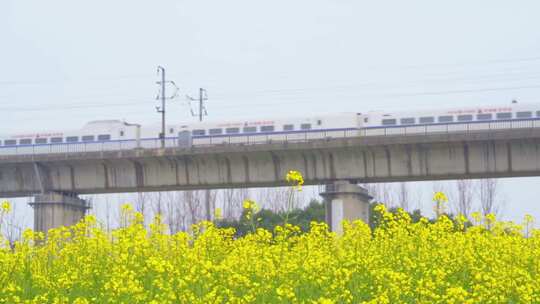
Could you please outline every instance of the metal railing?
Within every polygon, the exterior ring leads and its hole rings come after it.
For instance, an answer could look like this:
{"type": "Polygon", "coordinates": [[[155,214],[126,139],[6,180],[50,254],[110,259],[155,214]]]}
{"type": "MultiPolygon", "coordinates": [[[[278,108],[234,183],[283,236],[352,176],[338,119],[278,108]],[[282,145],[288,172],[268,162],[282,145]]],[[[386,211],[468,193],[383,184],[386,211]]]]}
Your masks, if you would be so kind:
{"type": "MultiPolygon", "coordinates": [[[[287,134],[262,134],[209,136],[201,137],[193,137],[189,146],[182,145],[178,138],[166,138],[165,143],[165,148],[189,149],[193,147],[204,147],[220,145],[253,145],[283,142],[304,142],[314,140],[351,137],[357,137],[359,133],[357,129],[346,129],[348,130],[330,131],[310,131],[287,134]]],[[[139,148],[142,149],[161,149],[161,139],[157,138],[145,138],[138,140],[115,140],[104,142],[68,143],[9,146],[0,146],[0,157],[5,158],[8,156],[19,155],[64,154],[94,152],[119,151],[139,148]]]]}
{"type": "MultiPolygon", "coordinates": [[[[328,130],[321,131],[313,130],[302,132],[269,134],[228,135],[197,137],[192,138],[189,146],[182,146],[177,138],[166,138],[165,148],[190,149],[194,147],[204,147],[220,145],[254,145],[274,143],[289,143],[342,138],[388,136],[413,136],[433,134],[474,133],[489,131],[535,128],[540,128],[540,119],[535,119],[527,120],[492,122],[455,123],[417,126],[396,126],[356,129],[328,130]]],[[[67,154],[75,153],[117,151],[134,149],[138,148],[145,149],[161,149],[161,142],[160,138],[146,138],[138,140],[116,140],[104,142],[69,143],[10,146],[0,146],[0,157],[5,158],[15,155],[67,154]]]]}
{"type": "Polygon", "coordinates": [[[521,129],[540,128],[540,119],[530,119],[526,120],[500,121],[479,122],[459,123],[437,124],[429,125],[393,126],[360,129],[359,136],[376,136],[417,135],[461,133],[474,133],[486,131],[508,130],[521,129]]]}

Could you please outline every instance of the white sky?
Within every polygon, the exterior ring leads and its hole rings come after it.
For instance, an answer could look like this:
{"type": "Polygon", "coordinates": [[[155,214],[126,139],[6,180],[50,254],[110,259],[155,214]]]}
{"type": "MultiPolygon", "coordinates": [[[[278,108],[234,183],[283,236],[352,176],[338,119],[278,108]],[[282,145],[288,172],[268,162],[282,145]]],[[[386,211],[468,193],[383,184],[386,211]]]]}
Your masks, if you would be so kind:
{"type": "MultiPolygon", "coordinates": [[[[448,106],[505,104],[516,98],[519,102],[540,102],[540,25],[538,1],[466,0],[445,1],[365,1],[339,0],[209,1],[134,1],[2,0],[0,5],[0,95],[1,133],[51,129],[73,129],[95,119],[118,119],[147,124],[159,123],[159,116],[154,112],[158,64],[166,67],[168,76],[181,87],[180,96],[197,94],[199,86],[208,89],[208,110],[212,119],[229,119],[235,117],[268,117],[280,115],[394,109],[438,108],[448,106]]],[[[506,201],[505,216],[510,219],[520,219],[525,212],[540,218],[540,208],[536,196],[538,177],[502,180],[506,201]]],[[[192,121],[186,99],[179,98],[169,103],[169,120],[177,122],[192,121]]]]}

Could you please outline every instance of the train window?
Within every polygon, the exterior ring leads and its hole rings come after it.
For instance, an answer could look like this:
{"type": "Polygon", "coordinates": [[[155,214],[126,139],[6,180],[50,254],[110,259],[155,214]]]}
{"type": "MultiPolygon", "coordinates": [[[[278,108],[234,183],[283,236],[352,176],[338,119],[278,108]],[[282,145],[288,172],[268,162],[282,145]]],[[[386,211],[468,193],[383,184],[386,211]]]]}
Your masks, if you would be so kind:
{"type": "Polygon", "coordinates": [[[311,128],[311,124],[307,124],[307,123],[305,124],[301,124],[301,126],[300,126],[302,130],[310,130],[311,128]]]}
{"type": "Polygon", "coordinates": [[[364,123],[368,123],[369,121],[369,120],[366,116],[364,119],[364,123]]]}
{"type": "Polygon", "coordinates": [[[99,140],[97,141],[107,141],[111,139],[111,136],[107,134],[102,134],[104,135],[98,135],[97,139],[99,140]]]}
{"type": "Polygon", "coordinates": [[[244,127],[243,130],[244,133],[256,133],[257,131],[257,127],[255,126],[247,126],[249,127],[244,127]]]}
{"type": "Polygon", "coordinates": [[[512,113],[510,112],[503,112],[501,113],[497,113],[496,116],[497,119],[511,119],[512,117],[512,113]]]}
{"type": "Polygon", "coordinates": [[[540,111],[537,111],[536,114],[537,117],[540,117],[540,111]]]}
{"type": "Polygon", "coordinates": [[[226,131],[227,134],[236,134],[240,132],[240,129],[238,128],[227,128],[226,131]]]}
{"type": "Polygon", "coordinates": [[[5,140],[4,143],[5,146],[13,146],[17,144],[16,140],[5,140]]]}
{"type": "Polygon", "coordinates": [[[472,121],[473,119],[473,115],[458,115],[457,120],[461,122],[464,121],[472,121]]]}
{"type": "Polygon", "coordinates": [[[294,130],[294,125],[292,124],[287,124],[283,126],[283,130],[286,131],[290,131],[294,130]]]}
{"type": "Polygon", "coordinates": [[[419,122],[420,123],[422,124],[427,123],[434,123],[434,117],[420,117],[419,122]]]}
{"type": "Polygon", "coordinates": [[[531,118],[532,116],[532,112],[528,111],[524,112],[517,112],[516,114],[516,118],[531,118]]]}
{"type": "Polygon", "coordinates": [[[169,133],[173,134],[174,133],[174,129],[172,128],[170,128],[169,131],[169,133]]]}
{"type": "Polygon", "coordinates": [[[63,142],[63,138],[59,137],[54,137],[50,139],[50,142],[53,143],[61,143],[63,142]]]}
{"type": "Polygon", "coordinates": [[[322,125],[322,120],[317,120],[317,125],[320,125],[318,126],[322,125]]]}
{"type": "Polygon", "coordinates": [[[273,132],[274,130],[274,126],[261,126],[261,129],[260,127],[261,132],[273,132]]]}
{"type": "Polygon", "coordinates": [[[383,119],[382,121],[382,125],[396,125],[396,119],[383,119]]]}
{"type": "Polygon", "coordinates": [[[66,137],[66,142],[70,143],[73,142],[78,142],[79,138],[76,136],[69,136],[71,137],[66,137]]]}
{"type": "Polygon", "coordinates": [[[94,141],[95,137],[92,135],[88,135],[86,136],[82,136],[82,140],[83,142],[94,141]]]}
{"type": "Polygon", "coordinates": [[[400,120],[400,124],[404,125],[408,125],[415,124],[415,118],[401,118],[400,120]]]}
{"type": "Polygon", "coordinates": [[[490,113],[485,113],[481,114],[478,114],[476,117],[477,120],[491,120],[492,118],[492,114],[490,113]]]}
{"type": "Polygon", "coordinates": [[[47,142],[47,138],[36,138],[35,141],[36,144],[46,144],[47,142]]]}
{"type": "Polygon", "coordinates": [[[32,144],[32,139],[20,139],[19,142],[19,144],[23,145],[27,145],[32,144]]]}
{"type": "Polygon", "coordinates": [[[453,122],[454,121],[454,117],[449,115],[444,115],[446,116],[439,116],[438,118],[438,122],[443,123],[453,122]]]}
{"type": "Polygon", "coordinates": [[[210,129],[209,132],[210,135],[218,135],[223,133],[223,130],[221,128],[218,128],[214,129],[210,129]]]}
{"type": "Polygon", "coordinates": [[[121,132],[119,133],[122,138],[125,134],[126,133],[122,130],[123,131],[119,131],[121,132]]]}
{"type": "Polygon", "coordinates": [[[0,147],[2,143],[2,142],[0,139],[0,147]]]}
{"type": "Polygon", "coordinates": [[[204,136],[206,133],[207,132],[203,129],[194,129],[196,130],[192,130],[192,135],[195,136],[204,136]]]}

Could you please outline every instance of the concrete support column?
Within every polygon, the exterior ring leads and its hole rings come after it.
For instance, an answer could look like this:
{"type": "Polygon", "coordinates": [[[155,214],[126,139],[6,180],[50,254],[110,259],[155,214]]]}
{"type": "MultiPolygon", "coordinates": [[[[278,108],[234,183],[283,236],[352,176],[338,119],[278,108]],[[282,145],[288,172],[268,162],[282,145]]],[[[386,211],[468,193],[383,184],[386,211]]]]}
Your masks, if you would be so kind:
{"type": "Polygon", "coordinates": [[[341,224],[343,220],[355,221],[359,219],[364,221],[365,223],[369,223],[369,204],[373,197],[369,195],[366,189],[355,184],[353,184],[347,181],[340,181],[326,185],[325,192],[319,194],[325,199],[326,213],[326,220],[332,232],[343,233],[341,224]]]}
{"type": "Polygon", "coordinates": [[[47,232],[49,229],[61,226],[70,226],[75,224],[81,220],[85,215],[90,206],[85,200],[78,198],[76,194],[66,194],[53,192],[37,195],[34,198],[34,202],[29,203],[34,209],[34,230],[37,231],[47,232]]]}

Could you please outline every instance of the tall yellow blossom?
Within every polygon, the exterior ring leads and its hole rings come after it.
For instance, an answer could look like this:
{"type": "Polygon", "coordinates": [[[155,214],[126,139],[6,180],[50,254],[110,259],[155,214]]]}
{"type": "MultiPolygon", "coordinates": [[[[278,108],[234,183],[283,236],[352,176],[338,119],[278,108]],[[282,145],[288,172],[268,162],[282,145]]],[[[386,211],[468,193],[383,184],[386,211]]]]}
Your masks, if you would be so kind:
{"type": "Polygon", "coordinates": [[[256,202],[252,200],[246,199],[243,203],[243,208],[247,210],[252,210],[253,212],[257,212],[259,211],[259,207],[257,203],[256,202]]]}
{"type": "Polygon", "coordinates": [[[222,209],[218,207],[219,208],[215,208],[214,213],[214,215],[215,219],[220,220],[218,219],[222,219],[222,209]]]}
{"type": "Polygon", "coordinates": [[[287,174],[286,177],[286,181],[289,183],[299,191],[301,191],[304,183],[304,179],[302,175],[299,171],[294,170],[290,170],[287,174]]]}
{"type": "Polygon", "coordinates": [[[445,212],[445,208],[444,204],[448,202],[448,199],[446,195],[442,192],[436,192],[433,197],[433,201],[435,202],[435,207],[434,207],[437,218],[441,216],[445,212]]]}
{"type": "Polygon", "coordinates": [[[9,213],[12,209],[11,205],[8,200],[4,201],[3,201],[1,205],[2,212],[7,213],[9,213]]]}

